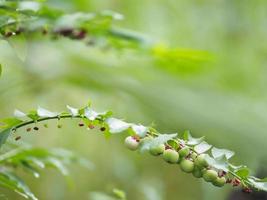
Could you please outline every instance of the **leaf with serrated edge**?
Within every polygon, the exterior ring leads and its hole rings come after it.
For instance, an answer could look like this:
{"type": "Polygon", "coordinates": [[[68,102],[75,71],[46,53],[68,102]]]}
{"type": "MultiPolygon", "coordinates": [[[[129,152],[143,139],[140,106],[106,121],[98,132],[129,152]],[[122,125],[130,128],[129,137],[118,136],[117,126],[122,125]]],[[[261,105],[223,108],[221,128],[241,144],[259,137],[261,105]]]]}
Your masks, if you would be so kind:
{"type": "Polygon", "coordinates": [[[213,145],[208,144],[208,143],[204,141],[194,147],[194,150],[198,153],[200,154],[205,152],[209,150],[212,146],[213,145]]]}
{"type": "Polygon", "coordinates": [[[227,159],[229,159],[233,156],[234,156],[235,153],[234,152],[227,149],[221,149],[214,147],[211,149],[211,153],[214,158],[221,157],[219,156],[225,155],[227,159]]]}

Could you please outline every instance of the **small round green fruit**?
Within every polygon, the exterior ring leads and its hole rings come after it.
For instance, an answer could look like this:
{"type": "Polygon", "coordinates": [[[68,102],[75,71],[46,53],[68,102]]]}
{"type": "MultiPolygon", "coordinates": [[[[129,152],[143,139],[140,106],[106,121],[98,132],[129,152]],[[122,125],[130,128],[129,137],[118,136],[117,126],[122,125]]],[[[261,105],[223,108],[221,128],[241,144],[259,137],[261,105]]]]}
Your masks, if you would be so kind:
{"type": "Polygon", "coordinates": [[[203,174],[202,173],[201,169],[199,169],[199,168],[195,166],[194,170],[193,171],[193,176],[197,178],[201,178],[203,174]]]}
{"type": "Polygon", "coordinates": [[[134,151],[135,150],[138,148],[139,144],[139,142],[131,136],[128,136],[125,140],[124,142],[127,148],[134,151]]]}
{"type": "Polygon", "coordinates": [[[185,146],[187,147],[184,147],[178,151],[180,156],[183,157],[185,157],[189,155],[190,151],[189,147],[185,146]]]}
{"type": "Polygon", "coordinates": [[[213,182],[212,180],[212,184],[215,186],[219,187],[223,187],[225,185],[226,181],[225,177],[217,177],[213,182]]]}
{"type": "Polygon", "coordinates": [[[216,171],[211,169],[208,170],[207,170],[203,173],[203,177],[205,181],[210,182],[215,181],[218,176],[216,171]]]}
{"type": "Polygon", "coordinates": [[[197,156],[195,160],[195,163],[198,167],[203,168],[208,166],[208,163],[205,158],[206,154],[201,154],[197,156]]]}
{"type": "Polygon", "coordinates": [[[179,155],[178,152],[172,149],[166,149],[168,150],[164,150],[163,155],[163,159],[167,162],[172,164],[177,163],[179,159],[179,155]]]}
{"type": "Polygon", "coordinates": [[[180,162],[180,166],[181,170],[187,173],[189,173],[193,172],[194,168],[194,162],[190,160],[186,159],[184,159],[180,162]]]}
{"type": "Polygon", "coordinates": [[[159,155],[163,153],[165,149],[165,145],[164,144],[160,144],[160,145],[150,147],[149,151],[150,151],[151,154],[155,156],[159,155]]]}

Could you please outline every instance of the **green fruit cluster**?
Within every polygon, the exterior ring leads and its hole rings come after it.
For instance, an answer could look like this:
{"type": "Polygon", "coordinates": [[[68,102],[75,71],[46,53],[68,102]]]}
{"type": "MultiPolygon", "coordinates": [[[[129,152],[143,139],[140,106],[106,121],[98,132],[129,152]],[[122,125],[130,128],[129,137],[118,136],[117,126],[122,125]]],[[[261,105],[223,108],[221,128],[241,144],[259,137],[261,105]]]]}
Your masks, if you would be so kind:
{"type": "MultiPolygon", "coordinates": [[[[178,163],[176,164],[180,164],[180,166],[181,170],[186,173],[192,173],[193,176],[197,178],[202,178],[207,182],[211,182],[214,186],[221,187],[225,185],[226,181],[225,177],[221,176],[219,176],[217,171],[213,169],[210,169],[208,163],[205,158],[206,154],[199,154],[199,155],[191,150],[188,146],[185,146],[177,150],[174,149],[167,144],[159,144],[161,145],[156,145],[150,146],[149,152],[154,156],[158,156],[162,154],[163,159],[168,163],[173,164],[178,163]]],[[[139,145],[139,140],[131,136],[128,136],[125,140],[125,144],[130,150],[134,150],[138,149],[139,145]]],[[[142,139],[145,140],[146,138],[142,139]]]]}

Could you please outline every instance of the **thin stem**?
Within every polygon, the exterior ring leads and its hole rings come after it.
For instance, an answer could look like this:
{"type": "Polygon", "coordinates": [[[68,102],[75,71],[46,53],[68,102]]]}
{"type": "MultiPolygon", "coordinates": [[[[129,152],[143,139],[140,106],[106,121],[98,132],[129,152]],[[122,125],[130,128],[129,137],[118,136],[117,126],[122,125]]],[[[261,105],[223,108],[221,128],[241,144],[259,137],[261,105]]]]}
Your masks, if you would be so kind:
{"type": "Polygon", "coordinates": [[[60,115],[52,117],[46,117],[40,118],[36,120],[32,120],[21,123],[14,127],[13,128],[12,130],[16,130],[17,129],[28,125],[31,124],[38,122],[50,120],[56,119],[67,118],[83,118],[83,116],[79,115],[74,116],[69,114],[65,115],[60,115]]]}

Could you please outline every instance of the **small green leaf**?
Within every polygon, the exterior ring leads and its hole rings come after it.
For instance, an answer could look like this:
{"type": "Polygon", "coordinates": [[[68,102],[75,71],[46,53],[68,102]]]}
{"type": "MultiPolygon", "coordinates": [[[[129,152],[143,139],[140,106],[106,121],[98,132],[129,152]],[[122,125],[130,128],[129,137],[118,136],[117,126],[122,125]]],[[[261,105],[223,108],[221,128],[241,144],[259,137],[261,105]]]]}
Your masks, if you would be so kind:
{"type": "Polygon", "coordinates": [[[219,149],[215,147],[214,146],[211,150],[212,156],[215,158],[222,157],[220,156],[225,155],[227,159],[229,159],[233,156],[234,156],[235,153],[234,152],[227,149],[219,149]]]}
{"type": "Polygon", "coordinates": [[[186,142],[186,144],[191,145],[193,146],[198,144],[202,142],[204,139],[204,137],[198,138],[193,138],[191,135],[189,130],[186,130],[183,134],[183,138],[186,142]]]}
{"type": "Polygon", "coordinates": [[[11,131],[12,133],[11,128],[7,128],[9,129],[2,130],[0,133],[0,147],[4,144],[11,133],[11,131]]]}
{"type": "Polygon", "coordinates": [[[33,194],[25,183],[24,181],[14,174],[10,172],[1,170],[3,171],[0,172],[0,185],[4,187],[8,188],[14,191],[23,196],[32,200],[37,200],[37,199],[34,194],[33,194]]]}
{"type": "Polygon", "coordinates": [[[0,77],[2,74],[2,65],[0,63],[0,77]]]}
{"type": "Polygon", "coordinates": [[[38,120],[39,118],[39,117],[36,110],[33,110],[31,111],[26,115],[33,120],[38,120]]]}
{"type": "Polygon", "coordinates": [[[113,191],[114,196],[119,199],[121,200],[125,200],[126,198],[126,193],[123,191],[116,188],[114,188],[113,191]]]}
{"type": "Polygon", "coordinates": [[[37,111],[37,115],[40,117],[55,117],[59,115],[59,113],[49,111],[41,107],[38,107],[37,111]]]}
{"type": "Polygon", "coordinates": [[[250,173],[250,171],[248,167],[244,166],[244,167],[238,169],[234,171],[235,173],[236,174],[240,177],[244,179],[248,177],[250,173]]]}
{"type": "Polygon", "coordinates": [[[213,146],[204,141],[201,142],[201,143],[195,146],[194,145],[194,150],[198,153],[200,154],[205,152],[209,150],[209,149],[213,146]]]}
{"type": "Polygon", "coordinates": [[[179,146],[176,140],[170,140],[166,142],[168,143],[167,144],[171,146],[173,149],[178,150],[178,146],[179,146]]]}
{"type": "Polygon", "coordinates": [[[107,125],[108,123],[110,133],[118,133],[122,132],[126,130],[130,127],[130,124],[118,119],[114,118],[110,117],[112,118],[107,118],[106,121],[107,125]]]}
{"type": "Polygon", "coordinates": [[[13,127],[17,125],[22,122],[22,120],[15,118],[3,118],[5,119],[0,119],[0,129],[5,129],[13,127]]]}

